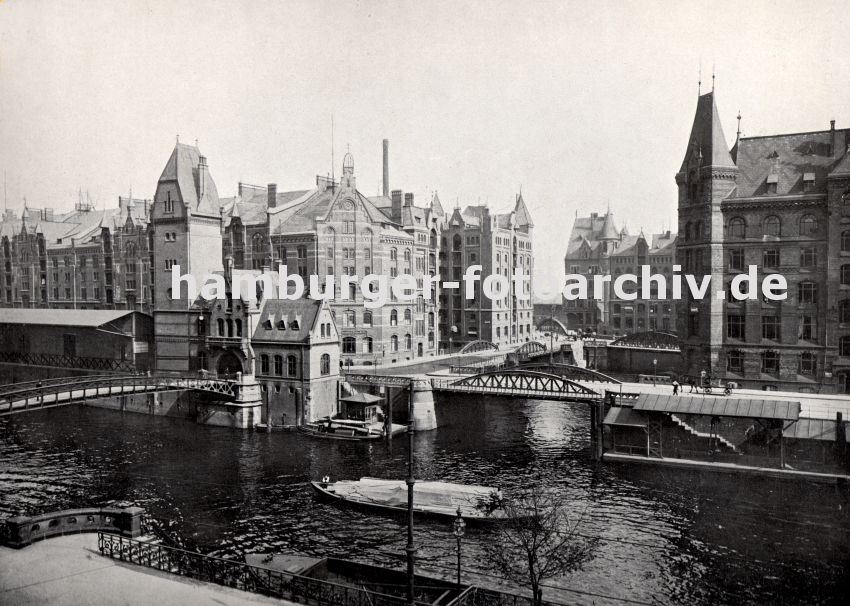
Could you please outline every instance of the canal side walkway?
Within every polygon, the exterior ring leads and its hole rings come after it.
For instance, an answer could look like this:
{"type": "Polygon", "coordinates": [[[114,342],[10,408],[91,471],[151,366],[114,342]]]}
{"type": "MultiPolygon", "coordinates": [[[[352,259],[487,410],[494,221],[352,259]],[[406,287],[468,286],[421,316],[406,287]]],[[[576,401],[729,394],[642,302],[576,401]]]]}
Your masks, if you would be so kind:
{"type": "Polygon", "coordinates": [[[267,604],[288,605],[292,602],[245,592],[227,587],[205,583],[139,566],[124,564],[102,556],[98,550],[98,534],[69,535],[41,541],[22,549],[0,547],[0,604],[13,604],[20,606],[45,604],[75,606],[107,604],[124,605],[183,606],[187,604],[225,604],[232,606],[267,604]]]}

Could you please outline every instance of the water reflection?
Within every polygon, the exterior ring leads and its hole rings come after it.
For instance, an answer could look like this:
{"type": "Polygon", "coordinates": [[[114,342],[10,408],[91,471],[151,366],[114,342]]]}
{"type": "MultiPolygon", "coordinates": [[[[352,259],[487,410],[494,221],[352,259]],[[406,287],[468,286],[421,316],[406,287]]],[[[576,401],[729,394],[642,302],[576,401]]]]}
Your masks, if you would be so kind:
{"type": "MultiPolygon", "coordinates": [[[[478,400],[459,397],[439,404],[447,424],[439,430],[415,435],[415,477],[502,486],[506,494],[539,476],[566,492],[576,512],[583,512],[582,533],[604,539],[592,561],[582,570],[551,582],[546,596],[570,603],[618,603],[607,595],[650,603],[678,604],[839,602],[847,598],[849,525],[847,488],[667,471],[644,467],[600,466],[589,459],[589,414],[584,408],[543,401],[478,400]]],[[[0,511],[5,515],[127,500],[136,502],[166,523],[168,531],[191,546],[220,555],[239,558],[247,551],[287,551],[341,556],[388,565],[403,566],[405,537],[403,522],[338,507],[315,499],[307,482],[325,475],[345,479],[367,476],[402,478],[406,476],[407,438],[397,438],[391,445],[319,441],[294,433],[258,433],[197,426],[181,421],[86,408],[67,408],[0,420],[0,511]]],[[[425,570],[452,575],[455,544],[449,523],[426,521],[417,523],[418,560],[425,570]]],[[[488,538],[488,529],[470,527],[464,541],[465,569],[474,578],[494,582],[480,547],[488,538]]]]}

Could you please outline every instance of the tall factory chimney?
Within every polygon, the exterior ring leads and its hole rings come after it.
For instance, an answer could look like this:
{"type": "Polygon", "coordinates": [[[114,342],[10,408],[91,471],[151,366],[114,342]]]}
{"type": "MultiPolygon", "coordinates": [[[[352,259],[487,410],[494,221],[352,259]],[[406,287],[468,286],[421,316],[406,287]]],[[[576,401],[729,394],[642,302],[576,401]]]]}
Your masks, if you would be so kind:
{"type": "Polygon", "coordinates": [[[389,186],[389,178],[388,155],[389,144],[388,139],[383,139],[383,197],[389,197],[390,193],[389,186]]]}

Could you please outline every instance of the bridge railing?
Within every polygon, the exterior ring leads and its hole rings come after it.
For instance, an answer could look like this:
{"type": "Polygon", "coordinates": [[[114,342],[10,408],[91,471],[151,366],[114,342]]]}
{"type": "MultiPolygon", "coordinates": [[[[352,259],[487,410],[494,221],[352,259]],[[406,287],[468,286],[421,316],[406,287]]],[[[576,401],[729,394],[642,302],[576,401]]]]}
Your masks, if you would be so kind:
{"type": "Polygon", "coordinates": [[[240,561],[216,557],[156,543],[152,543],[101,532],[98,536],[98,548],[102,555],[113,559],[232,588],[271,596],[298,603],[325,606],[403,606],[406,602],[404,597],[385,594],[366,589],[252,565],[240,561]]]}
{"type": "Polygon", "coordinates": [[[8,351],[0,353],[0,362],[73,369],[104,370],[109,370],[117,372],[125,372],[134,370],[136,364],[131,360],[117,360],[109,358],[98,358],[70,356],[59,354],[37,353],[8,351]]]}
{"type": "Polygon", "coordinates": [[[15,548],[21,548],[43,539],[70,534],[107,531],[134,538],[141,534],[141,520],[144,510],[138,507],[119,508],[114,506],[106,508],[89,508],[65,510],[33,516],[17,516],[5,519],[2,544],[15,548]]]}
{"type": "Polygon", "coordinates": [[[215,393],[230,398],[238,399],[240,386],[237,382],[200,377],[130,375],[124,376],[74,377],[59,381],[34,386],[30,383],[23,387],[13,386],[0,394],[0,415],[21,411],[47,407],[94,398],[176,390],[198,390],[215,393]],[[60,398],[67,393],[67,398],[60,398]]]}
{"type": "Polygon", "coordinates": [[[111,374],[106,375],[102,374],[90,375],[69,376],[41,379],[37,380],[16,382],[0,386],[0,397],[7,392],[33,388],[50,386],[52,385],[66,383],[75,379],[92,379],[113,378],[117,375],[111,374]]]}

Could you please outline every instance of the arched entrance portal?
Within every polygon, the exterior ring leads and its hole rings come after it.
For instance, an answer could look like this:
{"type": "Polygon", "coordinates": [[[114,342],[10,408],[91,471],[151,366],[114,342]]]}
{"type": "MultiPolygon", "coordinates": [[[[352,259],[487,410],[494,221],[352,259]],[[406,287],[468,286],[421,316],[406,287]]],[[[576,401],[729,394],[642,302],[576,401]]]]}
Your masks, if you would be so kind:
{"type": "Polygon", "coordinates": [[[231,352],[226,352],[220,356],[217,365],[218,378],[232,379],[236,379],[236,373],[240,373],[243,372],[242,363],[238,356],[231,352]]]}

